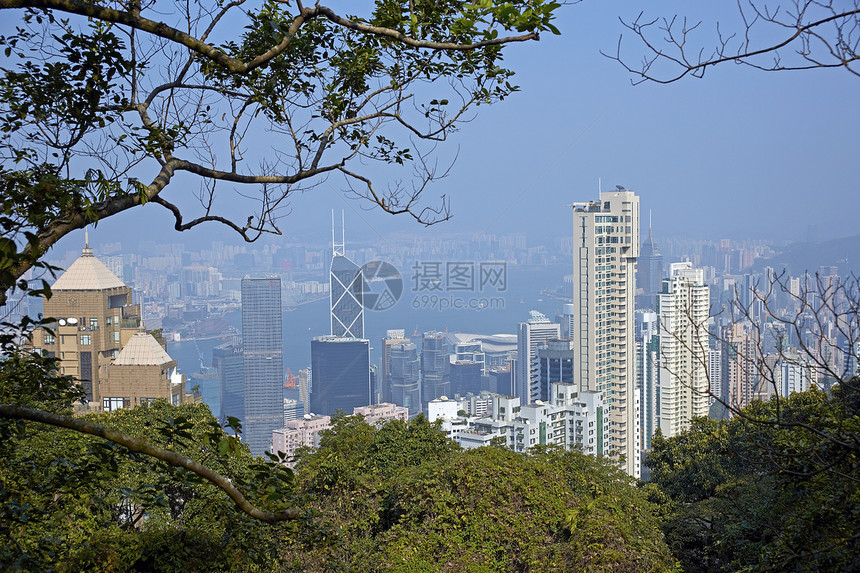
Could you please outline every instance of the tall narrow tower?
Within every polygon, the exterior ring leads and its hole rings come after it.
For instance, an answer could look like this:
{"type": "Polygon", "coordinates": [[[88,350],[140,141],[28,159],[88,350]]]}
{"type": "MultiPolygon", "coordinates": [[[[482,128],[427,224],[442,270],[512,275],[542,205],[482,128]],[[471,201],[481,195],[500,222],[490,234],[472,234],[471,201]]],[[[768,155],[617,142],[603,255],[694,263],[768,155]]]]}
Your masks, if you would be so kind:
{"type": "Polygon", "coordinates": [[[622,466],[630,476],[639,477],[640,456],[636,380],[634,303],[636,283],[636,261],[639,251],[639,198],[631,191],[619,187],[618,191],[600,192],[600,200],[573,204],[573,286],[574,326],[571,333],[574,345],[574,375],[581,391],[602,391],[609,410],[610,427],[609,449],[624,460],[622,466]]]}
{"type": "Polygon", "coordinates": [[[663,275],[663,258],[659,246],[654,238],[649,216],[648,238],[641,244],[637,265],[637,287],[642,290],[636,307],[650,310],[655,308],[655,296],[661,292],[663,275]]]}
{"type": "Polygon", "coordinates": [[[660,405],[660,428],[665,437],[671,437],[690,427],[691,417],[708,416],[709,398],[709,383],[707,369],[709,354],[709,335],[708,330],[709,308],[709,287],[704,282],[702,269],[693,268],[692,263],[671,263],[669,279],[664,279],[662,292],[657,295],[660,325],[660,405]]]}
{"type": "Polygon", "coordinates": [[[283,398],[283,381],[284,377],[282,332],[281,283],[279,276],[258,278],[246,277],[242,279],[243,364],[244,372],[244,434],[253,455],[261,455],[272,447],[272,431],[284,426],[283,398]]]}
{"type": "Polygon", "coordinates": [[[331,335],[335,336],[359,339],[364,339],[364,279],[362,269],[351,260],[345,256],[345,244],[344,231],[342,219],[342,237],[339,243],[335,241],[334,220],[334,213],[332,213],[332,240],[333,254],[330,269],[330,301],[331,335]]]}

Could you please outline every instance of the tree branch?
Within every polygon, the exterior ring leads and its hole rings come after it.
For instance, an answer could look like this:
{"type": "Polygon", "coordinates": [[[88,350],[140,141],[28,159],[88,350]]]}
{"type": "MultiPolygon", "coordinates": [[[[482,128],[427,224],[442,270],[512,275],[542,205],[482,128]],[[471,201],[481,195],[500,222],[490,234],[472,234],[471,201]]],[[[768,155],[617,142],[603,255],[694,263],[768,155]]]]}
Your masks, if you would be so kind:
{"type": "Polygon", "coordinates": [[[184,468],[200,476],[225,492],[241,511],[254,518],[269,523],[297,519],[301,513],[298,507],[279,512],[272,512],[260,509],[250,503],[238,489],[225,477],[203,465],[187,457],[153,445],[144,438],[134,437],[112,429],[80,419],[60,415],[16,405],[0,405],[0,418],[28,420],[63,428],[99,437],[127,448],[129,451],[143,454],[166,462],[171,465],[184,468]]]}

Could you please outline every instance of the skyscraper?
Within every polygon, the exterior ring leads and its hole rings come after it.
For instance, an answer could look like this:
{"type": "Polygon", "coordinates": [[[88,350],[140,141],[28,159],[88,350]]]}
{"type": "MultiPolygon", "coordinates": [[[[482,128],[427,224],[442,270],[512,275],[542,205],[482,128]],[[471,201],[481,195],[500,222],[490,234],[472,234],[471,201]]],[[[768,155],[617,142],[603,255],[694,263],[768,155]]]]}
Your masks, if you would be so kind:
{"type": "Polygon", "coordinates": [[[406,338],[404,329],[390,329],[386,331],[386,337],[382,339],[381,352],[381,367],[379,373],[379,381],[381,388],[381,397],[383,402],[393,402],[398,405],[405,406],[399,402],[396,402],[391,392],[390,374],[391,370],[390,361],[390,353],[393,345],[410,342],[410,339],[406,338]]]}
{"type": "Polygon", "coordinates": [[[447,336],[443,333],[433,331],[424,333],[422,339],[421,359],[422,387],[421,398],[423,404],[442,396],[450,394],[450,355],[447,336]]]}
{"type": "Polygon", "coordinates": [[[310,396],[310,412],[316,415],[333,415],[339,410],[349,413],[356,407],[372,404],[372,394],[369,357],[369,340],[332,336],[322,336],[313,338],[311,345],[312,390],[310,396]]]}
{"type": "Polygon", "coordinates": [[[574,377],[573,352],[572,341],[568,339],[549,339],[543,344],[537,347],[536,358],[539,368],[539,399],[546,402],[554,398],[550,394],[551,384],[562,383],[572,384],[574,377]]]}
{"type": "Polygon", "coordinates": [[[245,415],[244,406],[244,360],[242,347],[231,343],[227,343],[213,348],[213,366],[217,369],[220,383],[221,403],[221,409],[219,417],[222,423],[226,422],[228,417],[234,417],[243,420],[245,415]]]}
{"type": "Polygon", "coordinates": [[[659,424],[659,325],[657,313],[652,310],[636,310],[636,358],[637,382],[640,404],[640,422],[641,446],[643,450],[651,450],[651,439],[659,424]]]}
{"type": "Polygon", "coordinates": [[[539,365],[537,361],[537,348],[551,338],[559,339],[561,335],[561,325],[551,322],[540,312],[532,310],[528,321],[518,324],[517,340],[518,344],[518,350],[516,376],[515,382],[517,395],[524,402],[530,403],[540,398],[539,365]]]}
{"type": "Polygon", "coordinates": [[[284,378],[281,299],[281,282],[279,277],[268,277],[258,278],[244,277],[242,281],[243,365],[244,371],[244,412],[243,423],[245,439],[254,455],[260,455],[271,449],[272,431],[283,426],[284,421],[283,398],[283,382],[284,378]]]}
{"type": "Polygon", "coordinates": [[[756,367],[757,353],[757,338],[758,330],[749,321],[732,323],[724,332],[726,339],[723,355],[723,361],[725,365],[723,369],[726,382],[724,401],[732,408],[742,408],[748,405],[752,398],[753,390],[758,382],[758,371],[756,367]]]}
{"type": "Polygon", "coordinates": [[[399,406],[406,407],[409,411],[410,416],[417,415],[421,410],[420,383],[420,356],[416,345],[410,341],[397,341],[386,347],[389,354],[388,362],[389,372],[387,377],[389,401],[399,406]]]}
{"type": "Polygon", "coordinates": [[[659,246],[653,236],[652,228],[649,223],[648,238],[642,243],[637,263],[637,287],[642,293],[637,302],[637,307],[645,309],[656,309],[656,295],[662,290],[663,268],[663,258],[659,246]]]}
{"type": "Polygon", "coordinates": [[[639,433],[636,390],[634,316],[636,261],[639,250],[639,198],[631,191],[622,188],[617,191],[600,192],[600,200],[573,204],[573,240],[574,368],[581,391],[601,391],[609,410],[610,427],[609,448],[615,455],[623,456],[623,467],[630,476],[639,477],[640,446],[636,437],[639,433]]]}
{"type": "Polygon", "coordinates": [[[691,417],[708,416],[708,394],[710,389],[707,371],[709,356],[709,339],[708,326],[710,299],[709,287],[704,282],[702,269],[694,269],[691,262],[670,264],[670,278],[664,280],[662,291],[657,297],[660,323],[660,428],[665,437],[672,437],[689,427],[691,417]]]}
{"type": "Polygon", "coordinates": [[[340,243],[335,243],[334,228],[332,234],[333,255],[330,267],[330,303],[331,335],[359,339],[364,339],[364,300],[363,296],[365,289],[363,273],[361,268],[345,256],[345,245],[343,237],[340,243]]]}

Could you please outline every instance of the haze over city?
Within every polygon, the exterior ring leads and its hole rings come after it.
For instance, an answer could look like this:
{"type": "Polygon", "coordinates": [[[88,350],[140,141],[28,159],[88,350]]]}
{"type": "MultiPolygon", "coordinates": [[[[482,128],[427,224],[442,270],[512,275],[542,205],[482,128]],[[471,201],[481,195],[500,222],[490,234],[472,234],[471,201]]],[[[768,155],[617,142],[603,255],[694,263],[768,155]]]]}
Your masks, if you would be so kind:
{"type": "MultiPolygon", "coordinates": [[[[504,62],[517,72],[512,81],[521,88],[498,105],[476,107],[474,118],[437,149],[440,167],[452,166],[448,177],[427,187],[423,203],[434,207],[443,194],[451,201],[452,220],[425,229],[407,216],[391,216],[346,193],[343,179],[332,175],[310,191],[293,196],[283,223],[284,237],[264,237],[262,241],[323,241],[330,236],[330,209],[353,211],[347,230],[349,240],[374,240],[400,231],[416,236],[524,232],[538,242],[571,233],[568,204],[597,197],[599,179],[607,190],[619,184],[636,191],[642,199],[643,220],[651,213],[655,230],[663,237],[762,239],[781,241],[825,240],[854,234],[854,215],[860,208],[860,188],[855,169],[860,114],[852,113],[856,78],[840,69],[771,73],[731,64],[710,68],[703,79],[686,78],[670,85],[631,85],[631,75],[599,51],[614,54],[619,37],[623,34],[622,53],[634,68],[646,51],[618,20],[633,20],[643,8],[633,3],[586,2],[560,8],[557,23],[562,35],[544,34],[539,42],[528,42],[508,51],[504,62]]],[[[218,224],[207,224],[180,234],[174,231],[171,213],[156,205],[146,205],[131,216],[119,216],[100,222],[93,240],[110,242],[131,233],[203,247],[213,239],[236,243],[237,237],[218,224]]],[[[699,8],[682,2],[660,2],[647,5],[645,17],[681,15],[704,20],[694,37],[704,48],[713,46],[718,21],[724,30],[738,30],[737,6],[731,3],[699,8]]],[[[180,176],[167,191],[170,198],[193,215],[198,182],[180,176]]],[[[411,178],[410,170],[383,166],[371,168],[377,186],[411,178]]],[[[233,213],[241,186],[221,182],[216,202],[227,213],[233,213]]],[[[80,236],[64,239],[56,249],[78,249],[80,236]]]]}
{"type": "Polygon", "coordinates": [[[373,3],[235,2],[141,3],[134,0],[0,0],[0,167],[0,570],[486,571],[709,571],[854,570],[860,566],[857,469],[860,459],[860,265],[857,82],[860,53],[860,2],[721,3],[518,0],[378,0],[373,3]]]}

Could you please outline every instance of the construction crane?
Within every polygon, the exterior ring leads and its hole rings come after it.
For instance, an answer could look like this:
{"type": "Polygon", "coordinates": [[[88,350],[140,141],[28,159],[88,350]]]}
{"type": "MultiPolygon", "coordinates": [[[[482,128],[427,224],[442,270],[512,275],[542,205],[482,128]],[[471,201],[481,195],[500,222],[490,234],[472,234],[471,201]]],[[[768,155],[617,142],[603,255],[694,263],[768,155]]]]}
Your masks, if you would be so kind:
{"type": "Polygon", "coordinates": [[[284,388],[296,388],[299,377],[298,375],[294,375],[288,367],[286,373],[287,377],[284,383],[284,388]]]}

